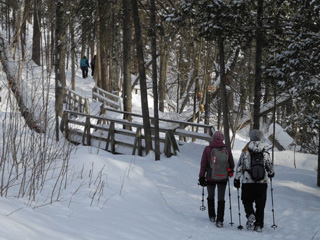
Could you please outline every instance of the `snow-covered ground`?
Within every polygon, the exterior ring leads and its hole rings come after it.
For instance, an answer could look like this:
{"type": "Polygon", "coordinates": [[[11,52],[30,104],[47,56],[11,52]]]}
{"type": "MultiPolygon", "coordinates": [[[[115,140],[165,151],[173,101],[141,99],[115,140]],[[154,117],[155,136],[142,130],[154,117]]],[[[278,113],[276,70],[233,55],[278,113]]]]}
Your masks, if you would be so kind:
{"type": "MultiPolygon", "coordinates": [[[[154,155],[143,157],[128,155],[113,155],[105,151],[79,145],[72,154],[69,164],[69,176],[67,188],[62,192],[60,200],[50,204],[44,204],[40,201],[31,203],[27,200],[10,197],[0,199],[0,240],[130,240],[173,240],[194,239],[198,240],[225,239],[320,239],[320,188],[316,186],[317,155],[295,153],[297,169],[294,167],[292,151],[275,152],[275,177],[273,181],[273,193],[274,207],[271,203],[271,189],[269,184],[267,204],[265,211],[265,226],[262,233],[237,229],[240,224],[238,212],[238,201],[237,192],[233,185],[233,179],[230,184],[231,202],[227,190],[224,228],[219,229],[208,220],[207,211],[200,211],[202,188],[197,185],[201,154],[206,143],[200,141],[196,143],[186,143],[180,146],[180,154],[167,159],[163,154],[160,161],[154,161],[154,155]],[[276,229],[270,228],[274,224],[278,225],[276,229]],[[232,216],[233,227],[230,223],[232,216]],[[273,220],[273,207],[275,223],[273,220]],[[229,208],[231,204],[231,215],[229,208]]],[[[92,78],[82,79],[80,70],[77,70],[76,91],[87,97],[91,97],[91,89],[94,84],[92,78]]],[[[242,148],[248,140],[246,130],[238,134],[233,151],[234,158],[237,164],[242,148]]],[[[246,220],[242,205],[240,202],[241,225],[245,226],[246,220]]],[[[134,95],[134,104],[138,107],[141,100],[134,95]]],[[[1,95],[5,95],[7,90],[2,88],[1,95]]],[[[45,188],[41,196],[48,194],[45,188]]],[[[281,140],[281,133],[276,137],[281,140]]],[[[1,80],[5,81],[2,74],[1,80]]]]}

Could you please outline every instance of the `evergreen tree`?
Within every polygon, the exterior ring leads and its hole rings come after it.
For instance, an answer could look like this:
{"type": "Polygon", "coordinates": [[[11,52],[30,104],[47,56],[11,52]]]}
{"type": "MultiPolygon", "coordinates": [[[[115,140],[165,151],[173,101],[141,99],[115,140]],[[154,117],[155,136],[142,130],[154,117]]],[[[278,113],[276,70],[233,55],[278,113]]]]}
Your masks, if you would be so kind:
{"type": "Polygon", "coordinates": [[[320,38],[319,33],[320,29],[319,14],[319,10],[320,4],[313,1],[293,1],[281,6],[283,12],[287,9],[291,10],[281,17],[280,11],[277,19],[273,22],[273,26],[276,36],[274,44],[270,50],[269,60],[266,69],[267,76],[274,79],[282,91],[287,92],[292,98],[296,110],[288,119],[291,124],[290,129],[298,129],[298,143],[307,152],[317,153],[317,145],[316,140],[318,136],[317,130],[319,127],[320,83],[319,85],[320,69],[319,61],[320,57],[320,38]]]}
{"type": "Polygon", "coordinates": [[[253,17],[250,13],[252,12],[249,9],[253,6],[245,1],[227,1],[219,0],[215,1],[205,0],[186,0],[181,3],[180,12],[176,12],[176,20],[182,22],[186,18],[192,19],[191,24],[200,37],[202,37],[209,41],[213,40],[218,42],[219,56],[219,64],[220,86],[222,108],[223,114],[224,132],[226,145],[230,146],[229,127],[229,110],[228,101],[229,97],[226,90],[227,86],[226,82],[225,61],[225,43],[227,42],[234,49],[246,41],[251,41],[253,33],[253,17]]]}

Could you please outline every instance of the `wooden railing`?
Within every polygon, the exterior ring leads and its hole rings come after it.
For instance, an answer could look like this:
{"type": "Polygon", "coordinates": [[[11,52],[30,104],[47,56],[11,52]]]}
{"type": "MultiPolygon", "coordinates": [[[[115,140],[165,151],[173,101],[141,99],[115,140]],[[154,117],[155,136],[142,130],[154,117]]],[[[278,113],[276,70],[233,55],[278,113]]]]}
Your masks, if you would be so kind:
{"type": "MultiPolygon", "coordinates": [[[[173,130],[174,135],[177,136],[182,137],[184,141],[188,141],[188,138],[205,140],[206,141],[210,142],[211,141],[211,137],[213,134],[215,130],[213,126],[211,125],[196,123],[191,122],[187,121],[182,121],[169,119],[159,118],[159,126],[165,126],[170,129],[173,130]],[[198,129],[198,132],[187,129],[185,129],[189,127],[190,128],[194,128],[198,129]]],[[[115,112],[121,114],[125,114],[130,115],[135,121],[135,117],[138,121],[142,121],[142,116],[143,115],[134,113],[122,111],[117,110],[103,106],[101,108],[101,112],[100,114],[106,113],[109,111],[115,112]]],[[[151,124],[155,123],[154,122],[154,118],[150,116],[151,124]]]]}
{"type": "Polygon", "coordinates": [[[88,98],[86,98],[78,94],[74,91],[68,88],[69,87],[64,87],[64,94],[63,101],[65,104],[65,108],[69,110],[77,112],[82,113],[90,114],[89,107],[89,103],[88,98]]]}
{"type": "MultiPolygon", "coordinates": [[[[142,116],[138,114],[130,113],[134,118],[132,122],[121,119],[108,117],[104,115],[98,116],[94,116],[71,111],[64,111],[64,112],[60,127],[66,138],[70,141],[75,143],[97,147],[113,153],[124,153],[122,148],[131,149],[131,154],[134,155],[137,153],[141,156],[145,153],[145,149],[143,129],[143,122],[134,120],[141,120],[142,116]]],[[[200,128],[208,128],[212,133],[214,130],[212,126],[201,124],[164,119],[159,119],[160,151],[168,157],[175,155],[179,150],[178,142],[175,136],[189,137],[190,138],[211,141],[211,136],[203,133],[197,133],[180,129],[181,127],[190,126],[196,126],[200,128]]],[[[154,140],[155,130],[153,125],[151,123],[151,131],[152,139],[154,140]]],[[[123,112],[112,109],[114,111],[121,113],[123,112]]],[[[105,110],[110,111],[107,107],[105,110]]]]}
{"type": "Polygon", "coordinates": [[[96,86],[92,89],[92,98],[102,103],[107,106],[120,110],[122,109],[121,98],[121,97],[117,95],[104,90],[96,86]]]}

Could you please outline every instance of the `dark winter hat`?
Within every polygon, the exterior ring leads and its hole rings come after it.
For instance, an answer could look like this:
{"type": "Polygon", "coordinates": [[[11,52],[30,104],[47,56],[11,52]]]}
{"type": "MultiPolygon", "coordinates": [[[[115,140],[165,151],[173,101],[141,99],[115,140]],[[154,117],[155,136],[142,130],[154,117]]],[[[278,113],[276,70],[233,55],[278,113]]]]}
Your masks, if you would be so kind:
{"type": "Polygon", "coordinates": [[[263,134],[260,130],[256,129],[253,129],[250,133],[250,140],[253,141],[261,141],[262,137],[263,139],[263,134]]]}
{"type": "Polygon", "coordinates": [[[223,141],[224,139],[224,134],[222,133],[223,132],[217,131],[213,134],[212,139],[214,141],[223,141]]]}

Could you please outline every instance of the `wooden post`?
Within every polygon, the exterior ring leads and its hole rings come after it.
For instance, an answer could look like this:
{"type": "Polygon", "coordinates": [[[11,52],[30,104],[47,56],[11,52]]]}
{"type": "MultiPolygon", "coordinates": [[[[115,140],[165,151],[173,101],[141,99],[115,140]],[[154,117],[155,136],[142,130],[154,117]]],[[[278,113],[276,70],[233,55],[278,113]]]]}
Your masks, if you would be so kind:
{"type": "Polygon", "coordinates": [[[84,103],[85,107],[84,105],[85,111],[86,114],[90,114],[89,107],[89,103],[87,97],[85,100],[85,105],[84,103]]]}
{"type": "Polygon", "coordinates": [[[171,143],[171,144],[173,148],[174,155],[176,155],[177,152],[179,152],[179,148],[175,138],[174,136],[174,132],[170,130],[169,132],[169,136],[171,143]]]}
{"type": "Polygon", "coordinates": [[[112,151],[112,147],[113,149],[112,145],[114,142],[114,140],[113,140],[115,136],[114,135],[114,122],[111,122],[110,125],[108,133],[107,141],[105,150],[108,151],[109,145],[110,142],[111,146],[111,153],[112,151]]]}
{"type": "Polygon", "coordinates": [[[69,137],[68,119],[69,114],[66,112],[64,112],[62,118],[60,127],[60,131],[63,133],[64,131],[65,135],[65,138],[68,139],[69,137]]]}
{"type": "Polygon", "coordinates": [[[169,135],[169,132],[166,132],[165,137],[164,152],[166,157],[170,157],[172,155],[171,152],[171,143],[169,135]]]}
{"type": "Polygon", "coordinates": [[[83,135],[82,144],[85,145],[89,145],[90,147],[91,143],[90,127],[90,116],[87,116],[86,119],[84,131],[83,135]],[[86,144],[85,142],[86,139],[86,144]]]}
{"type": "Polygon", "coordinates": [[[137,149],[138,151],[138,155],[141,156],[142,156],[142,145],[141,138],[142,134],[141,129],[139,126],[136,131],[136,137],[135,135],[134,145],[132,153],[132,155],[135,155],[136,151],[137,149]]]}

